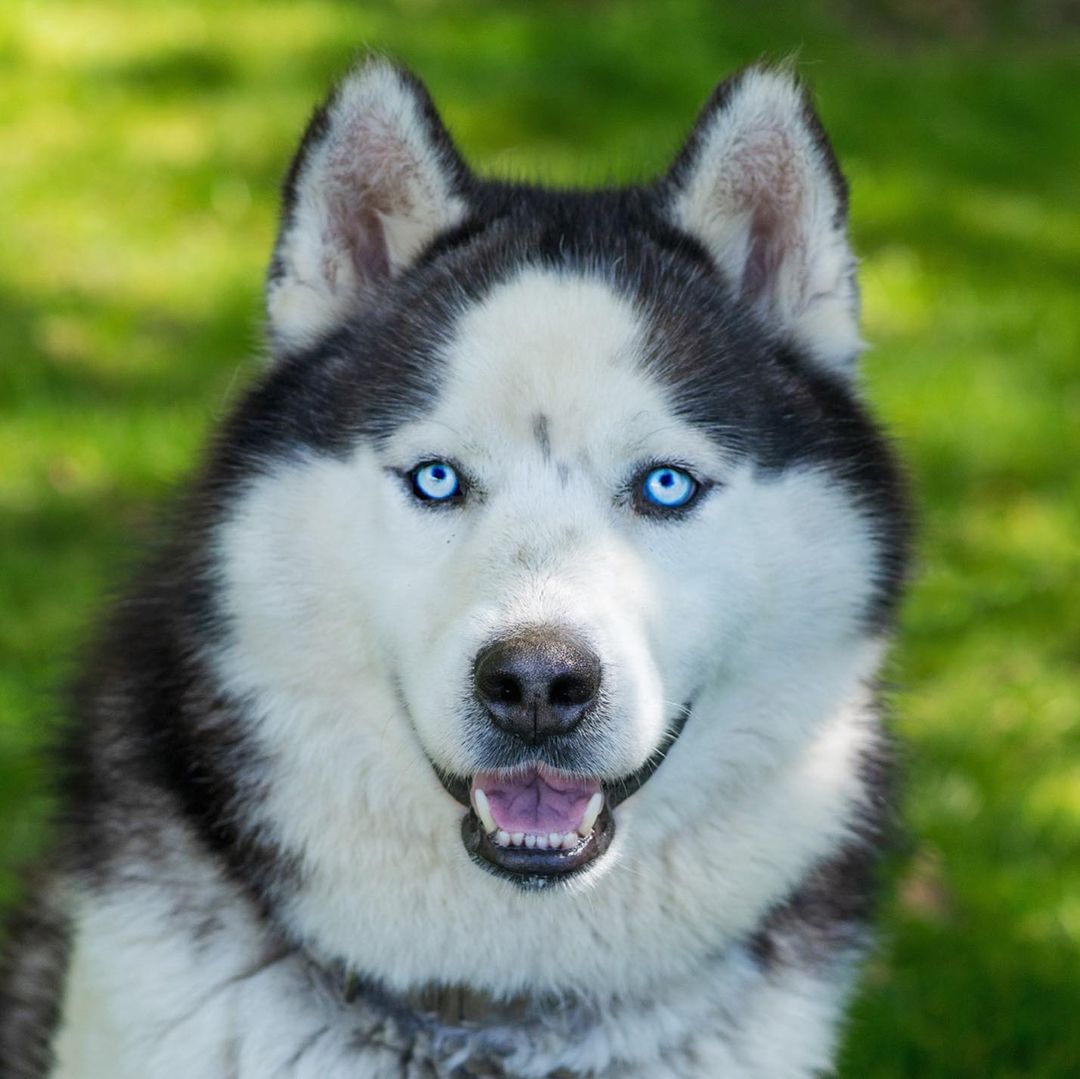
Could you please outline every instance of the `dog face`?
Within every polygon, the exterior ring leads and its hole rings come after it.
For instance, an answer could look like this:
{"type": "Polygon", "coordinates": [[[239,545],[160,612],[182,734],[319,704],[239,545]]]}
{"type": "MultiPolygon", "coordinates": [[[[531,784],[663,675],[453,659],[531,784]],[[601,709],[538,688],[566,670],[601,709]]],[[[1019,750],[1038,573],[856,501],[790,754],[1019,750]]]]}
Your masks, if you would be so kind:
{"type": "MultiPolygon", "coordinates": [[[[533,949],[529,979],[561,986],[594,976],[603,961],[574,944],[637,894],[641,919],[625,931],[686,937],[667,960],[724,931],[781,879],[804,867],[824,834],[842,830],[856,783],[828,786],[824,775],[851,767],[862,741],[851,725],[826,736],[878,661],[882,626],[897,592],[903,538],[896,472],[850,385],[858,338],[843,182],[807,100],[786,76],[751,70],[719,88],[668,175],[654,186],[580,195],[485,182],[468,173],[418,83],[377,62],[352,75],[314,119],[291,171],[267,295],[273,363],[223,435],[208,482],[228,491],[209,533],[214,632],[206,650],[226,692],[245,703],[254,752],[245,815],[302,866],[288,909],[305,937],[400,982],[431,977],[513,987],[516,961],[481,957],[444,939],[480,906],[538,927],[525,944],[510,926],[502,955],[533,949]],[[712,914],[741,849],[747,896],[712,914]],[[418,937],[434,905],[443,929],[413,969],[418,937]],[[702,914],[673,928],[658,914],[673,897],[702,914]],[[808,774],[791,762],[814,745],[808,774]]],[[[611,964],[626,941],[604,928],[611,964]]]]}

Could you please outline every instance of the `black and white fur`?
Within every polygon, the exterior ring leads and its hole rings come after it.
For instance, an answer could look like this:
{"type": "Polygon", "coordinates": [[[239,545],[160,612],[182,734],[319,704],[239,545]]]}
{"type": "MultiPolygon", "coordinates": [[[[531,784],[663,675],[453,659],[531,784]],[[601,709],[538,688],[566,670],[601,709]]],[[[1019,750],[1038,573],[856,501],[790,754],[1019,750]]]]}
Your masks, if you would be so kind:
{"type": "Polygon", "coordinates": [[[480,180],[466,167],[416,79],[377,59],[359,66],[315,115],[291,169],[266,293],[272,361],[219,433],[165,544],[114,614],[81,684],[64,755],[63,839],[54,870],[10,935],[0,994],[0,1073],[7,1079],[180,1079],[452,1077],[639,1079],[815,1075],[828,1070],[867,931],[873,870],[886,826],[889,757],[873,689],[904,576],[907,520],[898,468],[857,394],[858,302],[846,225],[846,186],[806,94],[787,73],[750,68],[718,87],[668,174],[649,186],[582,192],[480,180]],[[435,774],[466,778],[506,753],[470,702],[476,650],[512,626],[567,625],[592,641],[604,665],[603,707],[589,731],[559,749],[556,765],[616,780],[667,754],[646,783],[616,808],[612,847],[576,878],[537,893],[483,871],[459,838],[463,810],[435,774]],[[659,519],[636,509],[628,485],[649,462],[680,462],[707,486],[689,513],[659,519]],[[402,476],[430,457],[456,461],[472,482],[466,503],[446,510],[417,503],[402,476]]]}

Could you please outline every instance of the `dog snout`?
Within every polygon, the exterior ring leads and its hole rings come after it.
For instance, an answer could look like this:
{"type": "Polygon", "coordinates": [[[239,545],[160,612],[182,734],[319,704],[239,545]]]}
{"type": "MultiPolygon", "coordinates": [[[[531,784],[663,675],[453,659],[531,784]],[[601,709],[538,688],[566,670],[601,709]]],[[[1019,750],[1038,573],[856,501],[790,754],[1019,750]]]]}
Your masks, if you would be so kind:
{"type": "Polygon", "coordinates": [[[601,662],[595,652],[573,634],[555,628],[538,628],[492,642],[478,654],[474,670],[475,694],[496,726],[533,746],[550,737],[570,733],[596,703],[601,684],[601,662]]]}

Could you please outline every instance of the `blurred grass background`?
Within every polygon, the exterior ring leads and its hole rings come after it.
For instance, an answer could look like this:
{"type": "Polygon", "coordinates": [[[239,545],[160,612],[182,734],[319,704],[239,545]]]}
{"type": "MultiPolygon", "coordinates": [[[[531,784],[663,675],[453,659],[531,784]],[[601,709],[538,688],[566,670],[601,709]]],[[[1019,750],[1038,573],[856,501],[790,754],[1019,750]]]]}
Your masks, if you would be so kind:
{"type": "Polygon", "coordinates": [[[47,776],[38,754],[81,631],[213,423],[251,370],[259,349],[260,279],[272,237],[277,185],[312,104],[363,45],[390,51],[423,74],[466,153],[485,171],[566,183],[642,177],[664,166],[716,78],[755,58],[797,55],[853,185],[853,233],[863,261],[867,391],[905,449],[923,508],[919,566],[894,663],[897,721],[907,760],[905,811],[912,838],[894,860],[881,955],[872,963],[850,1022],[844,1077],[1076,1076],[1080,1070],[1080,369],[1080,5],[1065,0],[1017,4],[922,0],[824,3],[524,2],[177,0],[165,3],[6,0],[0,19],[0,896],[15,894],[16,868],[43,846],[47,776]]]}

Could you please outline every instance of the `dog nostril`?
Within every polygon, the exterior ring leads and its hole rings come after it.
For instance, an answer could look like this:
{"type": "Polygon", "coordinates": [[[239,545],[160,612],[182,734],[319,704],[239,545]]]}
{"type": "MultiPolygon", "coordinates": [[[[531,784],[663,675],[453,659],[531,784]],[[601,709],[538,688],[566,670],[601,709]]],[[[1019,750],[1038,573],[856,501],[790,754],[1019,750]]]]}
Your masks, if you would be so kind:
{"type": "Polygon", "coordinates": [[[483,688],[485,695],[491,699],[506,704],[520,704],[523,696],[520,682],[514,678],[509,676],[489,678],[483,688]]]}
{"type": "Polygon", "coordinates": [[[595,695],[595,689],[582,678],[574,676],[563,676],[553,680],[550,687],[548,699],[550,704],[556,706],[574,706],[587,704],[595,695]]]}

